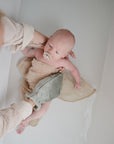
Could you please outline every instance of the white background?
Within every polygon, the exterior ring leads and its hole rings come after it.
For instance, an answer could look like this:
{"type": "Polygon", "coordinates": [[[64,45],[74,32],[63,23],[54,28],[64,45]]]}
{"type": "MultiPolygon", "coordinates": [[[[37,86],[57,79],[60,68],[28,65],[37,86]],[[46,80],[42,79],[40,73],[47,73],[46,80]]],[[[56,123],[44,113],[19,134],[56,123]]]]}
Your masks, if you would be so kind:
{"type": "MultiPolygon", "coordinates": [[[[106,143],[114,144],[114,123],[113,125],[114,118],[113,111],[114,107],[113,102],[114,101],[113,94],[113,83],[112,83],[114,79],[112,74],[114,73],[113,61],[114,51],[113,39],[114,35],[114,25],[112,21],[114,18],[113,13],[114,15],[114,0],[57,0],[50,0],[46,1],[42,0],[0,0],[0,7],[8,16],[13,18],[19,22],[24,22],[33,25],[37,30],[46,35],[49,36],[56,30],[60,28],[66,28],[72,31],[76,38],[76,45],[74,49],[77,58],[73,62],[78,68],[82,76],[89,82],[97,89],[96,98],[93,107],[93,112],[92,109],[92,105],[94,100],[94,96],[88,99],[78,102],[73,103],[69,103],[58,100],[54,100],[51,105],[49,110],[40,122],[36,128],[27,128],[24,133],[20,136],[13,132],[9,134],[1,141],[5,144],[24,143],[32,144],[30,143],[39,144],[37,143],[43,144],[47,143],[62,144],[77,144],[75,143],[82,144],[97,144],[108,144],[106,143]],[[87,137],[88,127],[91,125],[88,135],[88,140],[87,137]],[[92,112],[92,122],[91,119],[91,110],[92,112]]],[[[16,68],[16,64],[18,60],[21,56],[21,52],[14,55],[11,55],[7,47],[0,53],[0,101],[1,107],[7,106],[11,103],[18,100],[17,99],[19,95],[19,73],[16,68]]]]}

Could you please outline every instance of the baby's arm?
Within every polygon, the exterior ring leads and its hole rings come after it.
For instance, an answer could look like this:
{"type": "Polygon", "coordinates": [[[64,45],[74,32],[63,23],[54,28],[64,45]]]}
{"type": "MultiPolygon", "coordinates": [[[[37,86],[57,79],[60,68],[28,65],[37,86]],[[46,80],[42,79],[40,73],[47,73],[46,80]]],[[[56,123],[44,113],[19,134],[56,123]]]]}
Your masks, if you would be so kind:
{"type": "Polygon", "coordinates": [[[78,70],[72,63],[69,59],[62,59],[55,65],[58,67],[63,67],[71,72],[71,73],[74,77],[76,81],[75,89],[76,88],[80,88],[81,87],[80,82],[80,75],[78,70]]]}

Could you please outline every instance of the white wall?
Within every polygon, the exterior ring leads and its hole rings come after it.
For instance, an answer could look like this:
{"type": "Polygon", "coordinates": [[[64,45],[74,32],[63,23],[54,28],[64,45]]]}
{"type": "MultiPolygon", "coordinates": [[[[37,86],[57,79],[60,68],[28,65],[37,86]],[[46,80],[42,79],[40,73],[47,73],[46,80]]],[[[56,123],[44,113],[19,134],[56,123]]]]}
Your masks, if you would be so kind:
{"type": "MultiPolygon", "coordinates": [[[[0,1],[0,6],[9,16],[13,17],[19,21],[31,24],[37,28],[37,30],[46,35],[49,36],[58,28],[68,28],[73,32],[76,37],[76,46],[74,50],[77,57],[76,60],[72,60],[74,64],[78,67],[81,74],[84,78],[96,87],[99,92],[99,88],[102,76],[106,51],[108,40],[108,35],[110,26],[112,7],[112,0],[85,0],[87,1],[79,0],[50,0],[46,1],[42,0],[4,0],[0,1]],[[10,4],[6,8],[6,3],[10,4]]],[[[66,103],[62,101],[58,100],[53,101],[49,110],[42,120],[37,128],[29,128],[20,136],[13,132],[6,136],[7,137],[3,140],[4,144],[25,143],[35,143],[33,144],[39,143],[43,144],[48,142],[49,143],[60,143],[65,144],[69,143],[76,144],[85,144],[86,137],[91,118],[92,104],[94,100],[94,96],[89,99],[82,101],[74,103],[66,103]]],[[[8,100],[6,103],[8,104],[15,100],[19,94],[18,87],[19,73],[16,68],[16,64],[21,55],[20,53],[12,56],[12,59],[10,67],[10,72],[7,95],[8,100]]],[[[92,134],[89,139],[92,140],[93,136],[92,134]]]]}
{"type": "MultiPolygon", "coordinates": [[[[107,48],[107,52],[105,61],[104,70],[102,78],[101,88],[98,94],[97,95],[96,100],[94,105],[94,109],[93,113],[92,120],[91,128],[89,129],[88,138],[88,144],[114,144],[114,75],[113,77],[114,73],[114,9],[113,10],[112,13],[113,14],[112,19],[112,21],[110,31],[108,44],[107,48]]],[[[113,2],[113,9],[114,8],[114,3],[113,2]]]]}

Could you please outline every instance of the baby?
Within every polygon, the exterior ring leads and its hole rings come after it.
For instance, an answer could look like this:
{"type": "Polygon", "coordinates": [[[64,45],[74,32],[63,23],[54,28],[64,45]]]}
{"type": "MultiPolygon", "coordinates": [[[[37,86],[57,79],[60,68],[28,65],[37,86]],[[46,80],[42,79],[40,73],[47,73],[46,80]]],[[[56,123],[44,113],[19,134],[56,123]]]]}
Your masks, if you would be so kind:
{"type": "Polygon", "coordinates": [[[61,30],[58,30],[49,38],[44,47],[41,48],[43,49],[28,49],[27,47],[22,51],[25,56],[30,57],[34,57],[39,61],[41,61],[48,64],[60,69],[63,68],[69,70],[74,77],[76,81],[75,89],[76,88],[80,88],[80,76],[78,70],[72,63],[68,58],[69,53],[72,57],[75,57],[72,51],[73,48],[75,44],[75,38],[73,34],[68,30],[64,29],[59,29],[61,30]]]}
{"type": "MultiPolygon", "coordinates": [[[[68,58],[69,53],[72,57],[76,58],[75,57],[72,51],[72,50],[75,44],[75,38],[73,34],[68,30],[64,29],[59,29],[61,30],[58,30],[49,38],[44,47],[37,49],[30,49],[27,47],[21,52],[23,52],[25,56],[30,57],[34,57],[39,61],[43,62],[52,66],[56,68],[59,68],[61,72],[61,69],[65,69],[69,70],[74,77],[76,81],[75,89],[76,88],[80,88],[80,75],[77,68],[76,68],[68,58]]],[[[27,118],[21,122],[19,130],[18,128],[16,132],[20,134],[29,123],[32,120],[41,118],[47,110],[49,106],[50,102],[49,101],[47,106],[45,106],[45,109],[40,109],[39,111],[35,111],[27,118]]]]}
{"type": "MultiPolygon", "coordinates": [[[[68,56],[69,54],[73,57],[75,58],[74,53],[73,55],[72,48],[73,48],[75,43],[75,39],[73,35],[70,31],[62,29],[63,30],[59,30],[52,35],[48,41],[47,40],[48,38],[35,30],[34,29],[34,28],[25,24],[20,24],[15,22],[15,21],[8,19],[8,17],[4,15],[4,14],[0,12],[0,48],[3,46],[12,46],[13,49],[10,49],[15,52],[19,50],[23,50],[23,52],[26,56],[30,57],[34,57],[38,60],[53,66],[60,69],[60,71],[64,68],[70,71],[74,77],[76,81],[75,89],[80,87],[80,78],[79,73],[75,66],[69,61],[68,56]],[[32,47],[36,47],[36,49],[29,49],[26,47],[32,47]],[[44,47],[45,41],[47,41],[46,45],[44,47]],[[37,49],[40,44],[41,48],[37,49]]],[[[39,111],[35,111],[31,114],[32,110],[35,105],[33,101],[29,99],[30,100],[23,101],[18,104],[11,105],[9,108],[0,111],[0,120],[1,126],[0,137],[6,134],[10,130],[15,128],[17,124],[21,122],[20,126],[21,130],[16,132],[21,133],[31,120],[36,119],[38,119],[42,117],[48,109],[50,102],[44,103],[41,107],[39,111]],[[24,118],[28,117],[27,119],[24,118]],[[25,119],[24,121],[21,120],[25,119]]]]}

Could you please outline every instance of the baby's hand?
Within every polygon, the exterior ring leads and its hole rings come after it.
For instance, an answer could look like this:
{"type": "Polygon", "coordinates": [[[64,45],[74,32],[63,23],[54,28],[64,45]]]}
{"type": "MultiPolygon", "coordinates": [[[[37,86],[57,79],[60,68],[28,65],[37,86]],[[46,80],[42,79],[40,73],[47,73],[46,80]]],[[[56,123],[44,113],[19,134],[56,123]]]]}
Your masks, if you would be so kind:
{"type": "Polygon", "coordinates": [[[76,83],[75,85],[75,89],[80,89],[81,88],[81,84],[80,83],[76,83]]]}
{"type": "Polygon", "coordinates": [[[58,67],[60,74],[64,69],[64,67],[58,67]]]}

